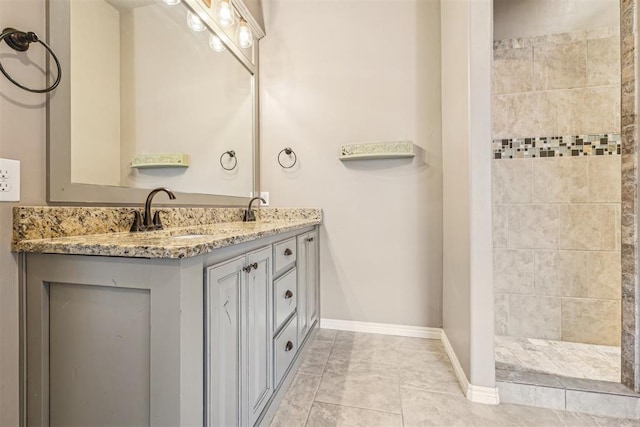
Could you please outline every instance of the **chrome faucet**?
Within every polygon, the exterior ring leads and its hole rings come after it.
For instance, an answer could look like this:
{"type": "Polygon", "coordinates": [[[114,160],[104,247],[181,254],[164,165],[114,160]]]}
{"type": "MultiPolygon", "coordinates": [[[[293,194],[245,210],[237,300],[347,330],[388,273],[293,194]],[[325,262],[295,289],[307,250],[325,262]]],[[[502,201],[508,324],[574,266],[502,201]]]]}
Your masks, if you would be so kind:
{"type": "Polygon", "coordinates": [[[252,203],[256,200],[260,200],[264,203],[267,203],[266,202],[263,198],[259,197],[254,197],[249,202],[247,210],[244,211],[243,220],[243,222],[247,222],[256,221],[255,214],[253,210],[252,209],[252,203]]]}
{"type": "Polygon", "coordinates": [[[130,230],[131,232],[150,231],[163,229],[160,217],[160,212],[156,211],[153,217],[151,215],[151,206],[154,196],[159,192],[164,192],[168,195],[170,200],[176,199],[174,193],[167,189],[160,187],[162,188],[157,188],[151,191],[147,197],[144,210],[144,215],[142,218],[138,210],[134,210],[134,222],[130,230]]]}

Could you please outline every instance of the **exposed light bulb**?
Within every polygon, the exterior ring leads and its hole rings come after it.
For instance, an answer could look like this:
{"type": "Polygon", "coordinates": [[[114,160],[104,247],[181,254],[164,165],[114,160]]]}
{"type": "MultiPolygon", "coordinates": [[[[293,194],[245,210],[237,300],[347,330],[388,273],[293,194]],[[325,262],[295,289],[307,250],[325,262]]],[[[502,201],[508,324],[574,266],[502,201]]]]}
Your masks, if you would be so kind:
{"type": "Polygon", "coordinates": [[[201,19],[195,14],[188,10],[187,15],[187,24],[192,30],[197,32],[204,31],[206,27],[205,26],[201,19]]]}
{"type": "Polygon", "coordinates": [[[210,34],[209,39],[209,45],[211,49],[217,52],[223,52],[226,48],[224,44],[220,38],[216,35],[214,34],[210,34]]]}
{"type": "Polygon", "coordinates": [[[219,22],[222,27],[231,27],[235,22],[235,14],[233,8],[229,0],[219,0],[216,6],[216,14],[218,18],[219,22]]]}
{"type": "Polygon", "coordinates": [[[162,0],[168,5],[175,5],[179,4],[181,0],[162,0]]]}
{"type": "Polygon", "coordinates": [[[243,48],[248,48],[252,46],[253,40],[253,36],[250,27],[244,19],[240,19],[240,22],[237,31],[237,38],[239,45],[243,48]]]}

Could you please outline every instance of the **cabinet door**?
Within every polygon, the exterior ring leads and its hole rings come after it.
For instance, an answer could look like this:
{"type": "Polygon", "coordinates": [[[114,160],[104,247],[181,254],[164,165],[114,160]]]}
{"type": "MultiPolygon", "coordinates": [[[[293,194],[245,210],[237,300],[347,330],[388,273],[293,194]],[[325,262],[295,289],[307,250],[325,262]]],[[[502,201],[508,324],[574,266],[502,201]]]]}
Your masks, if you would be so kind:
{"type": "Polygon", "coordinates": [[[308,234],[307,240],[306,263],[306,275],[307,285],[306,289],[307,293],[307,308],[306,310],[308,327],[310,328],[317,319],[318,315],[319,286],[318,285],[318,247],[319,249],[318,234],[316,230],[308,234]]]}
{"type": "Polygon", "coordinates": [[[272,272],[272,251],[269,247],[249,254],[245,263],[252,268],[247,274],[246,291],[246,339],[243,357],[246,361],[246,376],[244,384],[247,406],[247,411],[243,411],[247,417],[247,425],[252,427],[273,393],[272,350],[271,341],[273,332],[271,288],[272,272]]]}
{"type": "Polygon", "coordinates": [[[208,268],[205,290],[206,311],[205,327],[206,409],[206,417],[205,424],[209,426],[240,426],[241,394],[240,386],[241,372],[240,356],[242,313],[241,306],[241,292],[244,287],[245,275],[243,268],[245,264],[245,257],[243,256],[221,264],[208,268]]]}
{"type": "Polygon", "coordinates": [[[309,233],[297,236],[297,291],[297,304],[298,338],[298,342],[302,343],[308,331],[307,302],[307,269],[308,247],[307,237],[309,233]]]}

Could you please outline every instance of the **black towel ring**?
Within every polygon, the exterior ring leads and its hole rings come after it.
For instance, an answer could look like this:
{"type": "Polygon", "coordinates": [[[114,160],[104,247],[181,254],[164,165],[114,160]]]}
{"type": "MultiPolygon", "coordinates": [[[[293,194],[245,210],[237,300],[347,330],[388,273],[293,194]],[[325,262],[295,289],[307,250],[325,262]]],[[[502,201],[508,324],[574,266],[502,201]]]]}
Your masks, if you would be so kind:
{"type": "Polygon", "coordinates": [[[280,166],[286,169],[290,169],[291,168],[296,164],[297,160],[297,156],[295,152],[289,147],[285,148],[279,152],[278,157],[278,162],[280,166]],[[282,153],[284,153],[289,156],[293,155],[293,162],[288,166],[286,166],[282,163],[281,158],[282,153]]]}
{"type": "Polygon", "coordinates": [[[222,168],[228,171],[230,171],[236,168],[238,162],[237,157],[235,151],[231,150],[230,150],[223,153],[220,158],[220,164],[222,168]],[[225,167],[224,162],[223,164],[223,159],[225,155],[228,155],[230,159],[234,160],[233,166],[229,168],[225,167]]]}
{"type": "Polygon", "coordinates": [[[40,43],[49,53],[56,63],[57,71],[57,77],[55,81],[51,86],[44,89],[31,89],[19,83],[11,77],[0,63],[0,72],[11,82],[15,85],[27,91],[34,93],[44,93],[52,91],[59,85],[61,78],[61,65],[56,55],[48,45],[38,38],[38,36],[33,32],[24,32],[11,28],[5,28],[0,35],[0,42],[3,40],[13,49],[20,52],[23,52],[28,50],[31,43],[36,42],[40,43]]]}

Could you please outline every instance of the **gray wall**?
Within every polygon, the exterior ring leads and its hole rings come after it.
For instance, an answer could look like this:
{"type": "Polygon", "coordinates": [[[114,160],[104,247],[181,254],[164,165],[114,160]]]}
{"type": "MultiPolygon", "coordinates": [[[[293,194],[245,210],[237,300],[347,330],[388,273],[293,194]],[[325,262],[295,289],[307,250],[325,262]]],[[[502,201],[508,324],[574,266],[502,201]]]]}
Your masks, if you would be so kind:
{"type": "MultiPolygon", "coordinates": [[[[262,115],[263,147],[262,151],[263,187],[270,192],[274,206],[321,206],[326,220],[322,238],[322,317],[436,327],[442,325],[442,178],[440,120],[440,17],[438,1],[382,2],[353,1],[336,2],[320,1],[298,2],[274,0],[269,11],[269,36],[261,43],[262,115]],[[413,161],[399,160],[343,164],[337,159],[339,146],[345,143],[410,139],[415,142],[418,155],[413,161]],[[276,164],[276,153],[289,144],[298,152],[300,167],[287,173],[276,164]],[[354,29],[349,38],[343,37],[345,27],[354,29]]],[[[45,204],[45,135],[44,96],[22,92],[0,77],[0,156],[22,160],[22,204],[45,204]]],[[[18,424],[18,314],[17,259],[8,251],[11,237],[11,203],[0,204],[0,396],[0,425],[18,424]]],[[[45,33],[44,4],[43,0],[1,0],[0,5],[0,24],[45,33]]],[[[469,295],[466,303],[451,299],[450,319],[468,319],[469,295]]],[[[30,83],[42,84],[42,75],[31,68],[20,76],[30,83]]],[[[43,54],[36,49],[29,55],[42,64],[43,54]]],[[[461,325],[461,342],[464,338],[468,323],[461,325]]]]}
{"type": "MultiPolygon", "coordinates": [[[[45,122],[44,95],[28,93],[14,86],[0,75],[0,157],[21,160],[21,204],[26,205],[45,204],[45,122]]],[[[17,257],[10,252],[12,221],[11,207],[16,203],[0,202],[0,406],[0,426],[18,425],[18,330],[18,278],[17,257]]],[[[45,37],[45,4],[43,0],[1,0],[0,5],[0,28],[11,27],[26,31],[33,31],[45,37]]],[[[29,85],[38,86],[45,84],[43,74],[34,66],[27,66],[3,58],[3,66],[19,80],[29,85]]],[[[37,64],[45,65],[44,53],[38,45],[28,52],[28,57],[37,64]]],[[[10,51],[4,44],[0,49],[0,53],[10,55],[10,51]]]]}
{"type": "Polygon", "coordinates": [[[442,180],[440,120],[440,29],[438,1],[300,1],[275,0],[270,3],[267,25],[268,36],[261,42],[260,57],[262,142],[261,155],[262,190],[270,192],[273,206],[317,206],[323,209],[325,218],[321,239],[321,318],[434,327],[441,327],[442,257],[442,180]],[[343,162],[337,160],[341,144],[412,139],[417,151],[416,159],[343,162]],[[276,162],[277,152],[289,145],[296,151],[299,164],[290,171],[283,170],[276,162]]]}
{"type": "Polygon", "coordinates": [[[491,223],[491,152],[485,147],[491,136],[490,120],[491,102],[491,0],[468,1],[444,0],[441,17],[443,51],[442,62],[442,112],[443,140],[446,147],[443,158],[444,179],[443,234],[444,261],[443,294],[443,327],[471,384],[479,386],[494,387],[493,308],[491,223]]]}

